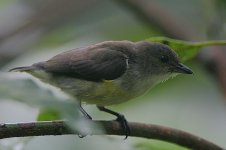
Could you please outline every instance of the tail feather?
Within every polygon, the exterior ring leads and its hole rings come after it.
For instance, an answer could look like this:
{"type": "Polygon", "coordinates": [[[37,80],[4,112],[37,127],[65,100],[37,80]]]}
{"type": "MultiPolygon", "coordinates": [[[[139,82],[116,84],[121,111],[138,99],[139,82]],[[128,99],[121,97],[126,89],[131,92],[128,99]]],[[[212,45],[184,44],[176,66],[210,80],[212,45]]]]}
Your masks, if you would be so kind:
{"type": "Polygon", "coordinates": [[[29,71],[36,70],[40,70],[44,69],[45,62],[39,62],[34,64],[30,66],[28,66],[16,67],[9,70],[9,72],[13,72],[11,71],[15,72],[17,71],[21,72],[26,71],[24,72],[29,71]]]}
{"type": "Polygon", "coordinates": [[[20,71],[18,72],[29,71],[37,69],[33,66],[24,66],[22,67],[18,67],[10,69],[9,72],[15,72],[20,71]]]}

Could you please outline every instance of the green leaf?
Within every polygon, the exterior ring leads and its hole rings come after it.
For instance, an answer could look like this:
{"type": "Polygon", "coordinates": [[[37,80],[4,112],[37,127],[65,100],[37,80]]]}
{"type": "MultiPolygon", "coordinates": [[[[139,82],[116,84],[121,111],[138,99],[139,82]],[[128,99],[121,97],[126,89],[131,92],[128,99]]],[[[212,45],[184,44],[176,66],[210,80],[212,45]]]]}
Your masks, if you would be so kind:
{"type": "Polygon", "coordinates": [[[197,55],[201,48],[209,46],[224,45],[226,45],[226,40],[211,41],[197,42],[191,42],[179,40],[169,38],[165,37],[153,37],[148,39],[147,40],[147,41],[156,42],[162,43],[167,45],[177,52],[178,55],[182,62],[184,62],[193,58],[197,55]]]}
{"type": "Polygon", "coordinates": [[[37,121],[45,121],[58,120],[62,119],[61,114],[56,109],[50,108],[48,109],[42,109],[39,113],[37,117],[37,121]]]}
{"type": "Polygon", "coordinates": [[[148,140],[150,141],[142,141],[135,144],[135,147],[140,150],[189,150],[189,149],[179,146],[178,145],[166,142],[153,140],[148,140]]]}

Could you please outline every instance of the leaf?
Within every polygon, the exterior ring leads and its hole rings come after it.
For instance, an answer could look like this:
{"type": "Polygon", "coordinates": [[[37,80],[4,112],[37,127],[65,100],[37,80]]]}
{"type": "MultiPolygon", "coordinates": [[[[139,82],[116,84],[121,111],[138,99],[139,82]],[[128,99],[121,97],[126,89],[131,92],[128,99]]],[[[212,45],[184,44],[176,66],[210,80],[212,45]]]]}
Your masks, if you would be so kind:
{"type": "Polygon", "coordinates": [[[41,106],[46,106],[51,105],[58,101],[59,101],[63,100],[55,96],[53,92],[49,89],[47,88],[43,88],[37,85],[34,80],[25,76],[24,75],[23,77],[24,73],[19,74],[17,73],[6,73],[0,72],[0,84],[5,86],[0,86],[0,98],[3,99],[7,99],[16,100],[22,102],[23,102],[32,106],[40,107],[41,106]]]}
{"type": "Polygon", "coordinates": [[[39,113],[37,117],[37,121],[45,121],[58,120],[62,119],[61,115],[60,115],[59,111],[56,111],[58,110],[51,108],[47,108],[49,109],[42,109],[39,113]]]}
{"type": "Polygon", "coordinates": [[[169,38],[165,37],[154,37],[147,39],[147,41],[156,42],[157,42],[168,45],[170,47],[177,52],[178,55],[182,62],[188,61],[189,60],[193,58],[197,55],[201,48],[209,46],[224,45],[226,45],[226,41],[224,40],[213,41],[195,42],[191,42],[179,40],[169,38]]]}
{"type": "Polygon", "coordinates": [[[21,73],[13,73],[15,72],[6,73],[0,72],[0,86],[0,100],[13,100],[21,102],[27,104],[31,106],[40,108],[45,111],[43,113],[39,114],[38,118],[39,120],[54,119],[58,119],[62,117],[70,122],[69,126],[73,129],[80,131],[83,133],[84,127],[86,131],[87,130],[91,129],[92,124],[87,124],[87,122],[83,121],[81,121],[81,118],[79,113],[79,109],[76,107],[77,105],[76,101],[69,98],[63,98],[54,94],[54,92],[48,88],[45,88],[38,85],[33,79],[23,76],[25,74],[21,73]],[[51,112],[50,110],[55,110],[51,112]],[[19,77],[17,76],[20,75],[19,77]]]}
{"type": "Polygon", "coordinates": [[[143,142],[137,142],[135,145],[136,148],[140,150],[188,150],[190,149],[179,146],[178,145],[166,142],[153,140],[150,140],[146,142],[142,141],[143,142]]]}

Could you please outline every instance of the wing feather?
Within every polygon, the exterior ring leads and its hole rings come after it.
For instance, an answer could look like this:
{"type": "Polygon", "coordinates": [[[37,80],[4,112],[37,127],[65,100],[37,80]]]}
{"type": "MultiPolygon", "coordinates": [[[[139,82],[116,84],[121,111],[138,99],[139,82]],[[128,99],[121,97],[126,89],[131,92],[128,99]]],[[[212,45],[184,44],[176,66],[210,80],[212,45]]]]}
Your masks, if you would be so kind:
{"type": "Polygon", "coordinates": [[[128,65],[128,57],[123,53],[119,51],[106,49],[107,48],[104,48],[100,49],[96,49],[86,50],[82,49],[74,50],[64,53],[62,53],[58,55],[47,61],[44,65],[44,70],[53,74],[70,76],[87,80],[95,81],[108,80],[112,80],[117,78],[121,76],[126,72],[128,65]]]}

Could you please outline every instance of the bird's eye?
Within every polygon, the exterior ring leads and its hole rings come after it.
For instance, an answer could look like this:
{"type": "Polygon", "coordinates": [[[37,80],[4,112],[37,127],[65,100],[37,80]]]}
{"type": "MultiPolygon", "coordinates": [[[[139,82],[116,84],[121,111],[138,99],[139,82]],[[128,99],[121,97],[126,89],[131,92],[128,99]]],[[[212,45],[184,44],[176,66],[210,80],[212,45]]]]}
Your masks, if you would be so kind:
{"type": "Polygon", "coordinates": [[[170,59],[166,56],[161,56],[161,60],[163,63],[167,63],[169,60],[170,59]]]}

